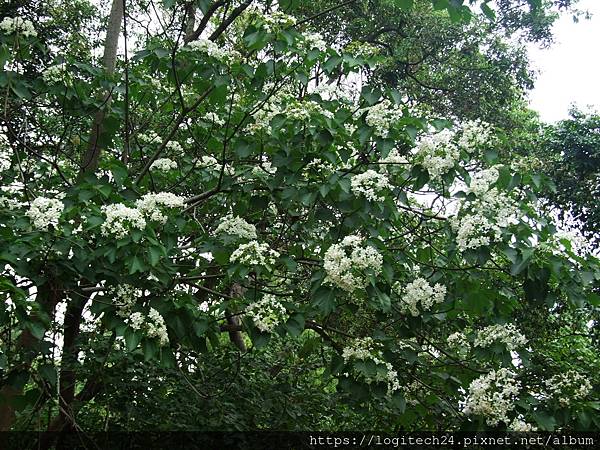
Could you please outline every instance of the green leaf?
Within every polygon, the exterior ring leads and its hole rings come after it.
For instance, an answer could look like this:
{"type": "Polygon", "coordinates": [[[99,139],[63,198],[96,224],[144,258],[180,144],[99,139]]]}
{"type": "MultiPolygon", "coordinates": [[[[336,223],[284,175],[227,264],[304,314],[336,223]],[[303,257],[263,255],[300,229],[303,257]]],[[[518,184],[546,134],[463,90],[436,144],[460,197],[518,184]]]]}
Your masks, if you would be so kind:
{"type": "Polygon", "coordinates": [[[496,15],[495,11],[491,9],[487,3],[482,3],[481,5],[481,9],[484,14],[489,20],[493,21],[496,19],[496,15]]]}
{"type": "Polygon", "coordinates": [[[128,327],[125,331],[124,336],[126,344],[127,350],[131,352],[137,348],[142,339],[142,335],[139,331],[135,331],[128,327]]]}
{"type": "Polygon", "coordinates": [[[157,344],[154,340],[150,339],[145,339],[142,343],[142,348],[144,356],[144,361],[148,361],[154,358],[157,353],[159,348],[157,344]]]}
{"type": "Polygon", "coordinates": [[[540,426],[542,430],[549,431],[553,431],[556,425],[556,421],[553,416],[544,411],[537,411],[533,413],[533,417],[537,424],[540,426]]]}
{"type": "Polygon", "coordinates": [[[134,274],[140,272],[144,272],[145,268],[145,264],[143,262],[141,258],[140,258],[136,255],[134,255],[134,256],[130,258],[128,262],[129,270],[129,274],[134,274]]]}
{"type": "Polygon", "coordinates": [[[163,254],[163,250],[161,247],[155,246],[151,246],[148,250],[148,259],[152,267],[156,266],[160,260],[163,254]]]}
{"type": "Polygon", "coordinates": [[[38,371],[42,378],[48,382],[52,387],[56,386],[57,382],[57,373],[56,369],[53,365],[49,364],[43,364],[39,366],[38,371]]]}

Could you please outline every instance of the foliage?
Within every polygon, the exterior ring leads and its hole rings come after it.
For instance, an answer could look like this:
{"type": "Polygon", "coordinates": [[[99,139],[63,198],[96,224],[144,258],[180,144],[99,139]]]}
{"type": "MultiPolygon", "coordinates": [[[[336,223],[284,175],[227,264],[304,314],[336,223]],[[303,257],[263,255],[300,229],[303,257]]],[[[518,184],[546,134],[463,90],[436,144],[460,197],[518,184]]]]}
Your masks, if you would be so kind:
{"type": "MultiPolygon", "coordinates": [[[[52,430],[75,427],[141,429],[163,423],[166,429],[379,427],[387,429],[508,429],[527,423],[540,429],[598,429],[598,373],[585,364],[568,366],[574,375],[563,382],[554,377],[564,366],[564,357],[543,332],[598,307],[599,260],[574,248],[568,237],[560,234],[537,200],[550,180],[524,165],[500,165],[495,128],[481,121],[450,122],[404,104],[398,89],[360,78],[379,64],[380,58],[326,45],[323,37],[302,29],[303,22],[268,3],[237,2],[232,10],[206,1],[196,5],[203,18],[196,24],[185,5],[167,1],[159,11],[141,2],[126,15],[127,53],[112,74],[107,44],[101,68],[90,54],[63,52],[45,39],[2,28],[0,86],[5,94],[2,119],[1,284],[5,300],[0,311],[1,428],[31,428],[47,409],[43,427],[52,430]],[[503,403],[493,404],[494,375],[503,379],[503,403]],[[30,66],[32,47],[42,51],[52,63],[30,66]],[[556,400],[576,388],[568,380],[583,381],[583,387],[570,403],[556,400]],[[262,410],[260,401],[271,379],[277,381],[262,410]],[[535,314],[547,328],[529,326],[535,314]],[[192,394],[198,403],[180,410],[192,394]],[[201,405],[214,413],[199,418],[201,405]]],[[[432,1],[458,22],[474,14],[463,2],[432,1]]],[[[592,345],[580,327],[574,341],[587,359],[592,345]]]]}

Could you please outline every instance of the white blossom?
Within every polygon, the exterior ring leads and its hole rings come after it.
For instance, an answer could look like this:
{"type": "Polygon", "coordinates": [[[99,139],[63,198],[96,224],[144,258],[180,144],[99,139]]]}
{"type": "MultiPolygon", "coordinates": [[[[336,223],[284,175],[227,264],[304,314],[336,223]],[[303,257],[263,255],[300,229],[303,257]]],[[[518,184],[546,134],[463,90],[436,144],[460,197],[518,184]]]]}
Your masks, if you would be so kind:
{"type": "Polygon", "coordinates": [[[56,84],[65,81],[67,74],[67,66],[65,62],[60,64],[54,65],[49,67],[42,72],[42,77],[45,82],[49,84],[56,84]]]}
{"type": "Polygon", "coordinates": [[[460,127],[461,131],[461,135],[458,142],[459,147],[471,153],[480,146],[490,142],[492,135],[492,131],[491,126],[487,123],[479,120],[467,122],[460,127]]]}
{"type": "Polygon", "coordinates": [[[225,120],[219,117],[216,113],[212,112],[207,112],[204,116],[203,118],[204,120],[213,124],[217,126],[221,126],[225,125],[225,120]]]}
{"type": "Polygon", "coordinates": [[[336,285],[342,289],[349,292],[364,288],[368,282],[367,274],[377,275],[381,272],[383,261],[382,255],[378,253],[376,249],[370,246],[363,245],[363,238],[356,235],[348,235],[340,243],[331,245],[324,255],[324,268],[326,272],[325,283],[336,285]]]}
{"type": "Polygon", "coordinates": [[[386,198],[382,195],[380,195],[383,190],[390,188],[390,184],[386,175],[375,171],[376,170],[369,169],[363,173],[352,176],[351,181],[351,189],[355,196],[363,196],[370,201],[382,201],[386,198]]]}
{"type": "Polygon", "coordinates": [[[177,169],[177,163],[174,161],[168,158],[159,158],[154,161],[151,165],[149,170],[156,170],[164,172],[167,172],[171,170],[177,169]]]}
{"type": "Polygon", "coordinates": [[[254,225],[250,224],[242,218],[238,216],[234,216],[229,214],[223,218],[215,231],[215,234],[224,234],[230,236],[234,236],[240,239],[245,239],[252,240],[257,238],[256,228],[254,225]]]}
{"type": "Polygon", "coordinates": [[[412,316],[417,316],[421,313],[428,311],[435,305],[444,301],[447,290],[445,286],[438,283],[432,285],[426,280],[420,277],[402,287],[399,282],[395,283],[394,289],[400,297],[400,306],[402,313],[410,312],[412,316]]]}
{"type": "Polygon", "coordinates": [[[279,252],[271,249],[267,243],[260,243],[255,240],[253,240],[247,243],[240,244],[236,250],[232,254],[230,258],[230,262],[238,262],[242,264],[266,266],[275,264],[276,259],[280,256],[279,252]]]}
{"type": "Polygon", "coordinates": [[[34,227],[40,230],[47,230],[50,225],[56,227],[64,209],[64,205],[62,201],[57,199],[51,199],[43,197],[37,197],[31,204],[30,209],[25,213],[30,219],[34,227]]]}
{"type": "Polygon", "coordinates": [[[112,296],[115,304],[117,307],[117,315],[124,317],[129,317],[137,301],[142,295],[142,291],[134,286],[127,284],[122,284],[118,286],[112,286],[106,290],[107,295],[112,296]]]}
{"type": "Polygon", "coordinates": [[[123,204],[119,203],[117,204],[103,205],[101,208],[102,212],[107,216],[101,227],[101,234],[104,236],[112,235],[119,239],[124,238],[132,227],[141,230],[145,229],[146,223],[142,213],[138,209],[128,207],[123,204]]]}
{"type": "Polygon", "coordinates": [[[370,337],[363,338],[357,338],[352,341],[351,345],[344,348],[342,354],[343,359],[347,363],[354,361],[372,361],[378,366],[384,368],[383,374],[379,371],[373,376],[367,376],[362,372],[355,371],[360,378],[362,378],[369,384],[373,382],[385,382],[387,386],[388,395],[401,388],[397,372],[390,363],[384,360],[381,344],[376,342],[370,337]]]}
{"type": "Polygon", "coordinates": [[[140,199],[136,200],[136,206],[140,213],[141,213],[153,221],[156,221],[162,223],[166,223],[167,218],[162,211],[166,208],[179,208],[184,206],[184,198],[171,193],[163,192],[158,193],[150,193],[146,194],[140,199]]]}
{"type": "Polygon", "coordinates": [[[574,402],[585,399],[592,391],[593,387],[588,379],[574,370],[567,370],[569,371],[555,375],[544,382],[550,396],[557,399],[561,406],[565,407],[568,406],[574,402]]]}
{"type": "Polygon", "coordinates": [[[537,427],[533,426],[533,425],[522,420],[517,418],[516,418],[509,424],[508,429],[515,432],[533,432],[537,431],[537,427]]]}
{"type": "Polygon", "coordinates": [[[21,34],[26,37],[36,37],[37,33],[32,22],[29,20],[18,17],[13,18],[5,17],[0,23],[0,30],[7,34],[17,33],[21,34]]]}
{"type": "Polygon", "coordinates": [[[507,414],[515,408],[514,402],[520,390],[520,383],[516,378],[515,374],[506,368],[491,371],[487,374],[481,376],[470,383],[468,396],[462,411],[467,415],[477,415],[484,416],[488,425],[495,426],[501,421],[507,423],[509,420],[507,414]]]}
{"type": "Polygon", "coordinates": [[[239,58],[241,55],[236,51],[219,45],[205,38],[200,38],[200,39],[193,41],[188,44],[188,47],[193,50],[203,52],[209,56],[226,63],[239,58]]]}
{"type": "Polygon", "coordinates": [[[512,351],[523,346],[528,342],[524,335],[512,324],[495,324],[478,331],[474,343],[474,347],[488,347],[496,342],[502,343],[506,346],[507,350],[512,351]]]}
{"type": "Polygon", "coordinates": [[[367,108],[362,109],[357,112],[361,114],[366,111],[365,123],[374,128],[374,133],[383,138],[387,137],[391,128],[402,118],[402,111],[399,106],[394,104],[389,99],[385,99],[380,102],[367,108]]]}
{"type": "Polygon", "coordinates": [[[271,332],[279,324],[283,322],[286,312],[285,308],[275,295],[267,294],[262,297],[262,299],[249,305],[246,309],[246,313],[253,321],[257,328],[264,332],[271,332]]]}
{"type": "Polygon", "coordinates": [[[458,147],[453,141],[455,134],[450,130],[446,129],[436,133],[422,137],[418,142],[415,160],[421,164],[428,172],[431,179],[437,179],[452,169],[456,164],[460,157],[460,152],[458,147]]]}
{"type": "Polygon", "coordinates": [[[477,172],[471,176],[471,181],[469,187],[469,191],[473,193],[477,196],[481,196],[490,190],[491,186],[498,180],[499,175],[498,170],[495,167],[477,172]]]}

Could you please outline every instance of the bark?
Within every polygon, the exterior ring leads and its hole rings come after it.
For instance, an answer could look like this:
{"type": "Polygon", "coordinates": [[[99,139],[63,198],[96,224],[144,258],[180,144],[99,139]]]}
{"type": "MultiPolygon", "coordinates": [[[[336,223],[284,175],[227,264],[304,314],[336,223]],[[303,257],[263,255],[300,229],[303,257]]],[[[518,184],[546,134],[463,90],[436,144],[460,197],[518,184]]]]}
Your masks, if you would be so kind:
{"type": "MultiPolygon", "coordinates": [[[[103,62],[103,67],[107,75],[113,75],[115,68],[118,42],[124,11],[124,0],[113,0],[104,47],[103,62]]],[[[112,93],[108,92],[105,97],[103,103],[103,107],[97,111],[94,118],[87,150],[82,159],[81,170],[82,174],[95,172],[98,166],[99,157],[102,149],[101,143],[99,141],[103,131],[103,124],[107,110],[111,104],[112,93]]]]}
{"type": "MultiPolygon", "coordinates": [[[[240,326],[239,316],[233,315],[230,310],[226,310],[225,313],[227,322],[230,328],[229,328],[228,332],[230,340],[241,352],[246,352],[246,348],[241,332],[235,328],[240,326]]],[[[237,298],[243,296],[244,292],[244,288],[240,284],[234,283],[230,290],[230,296],[237,298]]]]}

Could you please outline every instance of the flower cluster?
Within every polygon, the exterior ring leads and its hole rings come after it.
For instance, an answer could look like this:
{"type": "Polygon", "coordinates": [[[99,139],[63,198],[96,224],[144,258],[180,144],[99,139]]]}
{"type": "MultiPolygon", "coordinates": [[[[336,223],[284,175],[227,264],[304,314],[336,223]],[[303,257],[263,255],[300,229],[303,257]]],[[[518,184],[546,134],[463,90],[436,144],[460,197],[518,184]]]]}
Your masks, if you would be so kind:
{"type": "Polygon", "coordinates": [[[252,12],[259,17],[262,23],[263,29],[268,33],[272,32],[295,25],[297,21],[295,17],[284,13],[279,11],[274,11],[268,14],[263,14],[257,8],[252,8],[251,12],[252,12]]]}
{"type": "Polygon", "coordinates": [[[382,346],[370,337],[364,338],[357,338],[353,340],[352,345],[344,348],[342,354],[343,359],[347,363],[354,361],[372,361],[378,368],[384,370],[377,370],[372,374],[368,374],[363,371],[354,370],[369,384],[373,382],[383,382],[387,383],[387,390],[389,395],[400,388],[397,371],[394,370],[392,365],[384,360],[382,350],[382,346]]]}
{"type": "Polygon", "coordinates": [[[223,234],[241,239],[253,240],[257,239],[256,227],[240,217],[229,214],[222,219],[215,231],[215,234],[223,234]]]}
{"type": "Polygon", "coordinates": [[[280,256],[279,252],[271,249],[267,243],[260,243],[255,240],[253,240],[247,243],[240,244],[236,250],[231,254],[230,261],[248,265],[256,265],[265,266],[274,265],[276,259],[280,256]]]}
{"type": "Polygon", "coordinates": [[[29,20],[18,17],[13,18],[5,17],[0,23],[0,30],[7,34],[18,33],[26,37],[36,37],[37,33],[33,25],[33,23],[29,20]]]}
{"type": "Polygon", "coordinates": [[[401,298],[400,303],[400,308],[403,313],[410,312],[412,316],[417,316],[423,312],[429,311],[435,304],[443,302],[447,291],[446,287],[438,283],[433,286],[428,283],[428,281],[422,278],[417,278],[405,286],[401,286],[399,282],[395,283],[394,289],[401,298]]]}
{"type": "Polygon", "coordinates": [[[528,342],[524,335],[512,324],[496,324],[484,328],[477,333],[474,343],[474,347],[487,347],[496,342],[501,342],[506,346],[507,350],[512,351],[523,346],[528,342]]]}
{"type": "Polygon", "coordinates": [[[62,82],[65,80],[67,73],[67,65],[64,63],[62,63],[57,65],[51,66],[46,69],[42,72],[42,77],[44,81],[48,84],[57,84],[62,82]]]}
{"type": "Polygon", "coordinates": [[[492,130],[490,124],[477,120],[475,121],[468,121],[460,127],[461,134],[458,140],[459,147],[471,153],[479,147],[489,142],[492,137],[492,130]]]}
{"type": "Polygon", "coordinates": [[[169,344],[169,340],[166,325],[163,318],[158,311],[151,307],[148,316],[144,316],[144,314],[140,312],[135,312],[131,314],[128,321],[130,326],[135,330],[143,330],[148,338],[158,338],[160,346],[165,346],[169,344]]]}
{"type": "Polygon", "coordinates": [[[533,426],[533,425],[522,420],[517,418],[516,418],[509,424],[508,429],[515,432],[533,432],[537,431],[537,427],[533,426]]]}
{"type": "Polygon", "coordinates": [[[498,170],[495,167],[477,172],[471,176],[471,181],[469,187],[469,191],[473,193],[479,197],[483,195],[489,191],[491,187],[498,179],[499,175],[498,170]]]}
{"type": "Polygon", "coordinates": [[[123,284],[118,286],[114,286],[107,289],[106,293],[113,298],[114,302],[117,307],[117,315],[125,318],[130,316],[131,312],[137,301],[137,300],[142,294],[141,290],[129,284],[123,284]]]}
{"type": "Polygon", "coordinates": [[[545,385],[548,390],[551,397],[557,398],[561,406],[565,407],[576,401],[586,398],[592,391],[592,386],[590,382],[587,378],[573,370],[569,370],[564,373],[558,374],[545,381],[545,385]]]}
{"type": "Polygon", "coordinates": [[[495,426],[501,421],[507,423],[509,421],[507,414],[514,409],[514,402],[520,390],[520,382],[516,379],[516,375],[505,367],[500,369],[491,371],[487,374],[481,376],[470,383],[469,389],[469,393],[462,411],[467,415],[477,415],[484,416],[488,425],[495,426]]]}
{"type": "Polygon", "coordinates": [[[64,210],[64,206],[63,202],[57,199],[51,199],[43,197],[37,197],[31,204],[30,208],[26,213],[32,222],[34,227],[40,230],[47,230],[50,225],[56,227],[63,210],[64,210]]]}
{"type": "Polygon", "coordinates": [[[160,142],[160,138],[158,134],[152,130],[148,130],[148,132],[146,133],[141,133],[137,135],[137,138],[141,143],[146,144],[151,144],[160,142]]]}
{"type": "Polygon", "coordinates": [[[385,99],[380,102],[370,107],[359,110],[359,113],[367,112],[365,119],[366,124],[373,128],[375,134],[383,138],[387,137],[392,126],[402,118],[402,112],[400,108],[387,99],[385,99]]]}
{"type": "Polygon", "coordinates": [[[447,345],[457,353],[461,354],[465,354],[469,352],[471,347],[470,343],[467,338],[467,337],[464,333],[459,331],[452,334],[447,337],[447,345]]]}
{"type": "Polygon", "coordinates": [[[127,235],[130,228],[135,228],[141,230],[145,229],[146,221],[143,216],[142,212],[135,208],[131,208],[121,203],[116,204],[104,205],[101,209],[106,216],[105,220],[101,226],[101,234],[104,236],[112,235],[119,239],[123,238],[127,235]]]}
{"type": "Polygon", "coordinates": [[[204,53],[213,58],[226,63],[230,61],[234,60],[240,57],[239,52],[218,45],[208,39],[202,38],[191,42],[187,45],[190,49],[199,51],[204,53]]]}
{"type": "Polygon", "coordinates": [[[375,248],[367,245],[363,245],[363,238],[356,235],[348,235],[340,243],[331,245],[324,255],[324,268],[326,272],[325,283],[335,285],[348,292],[353,292],[357,289],[361,289],[365,287],[368,281],[366,274],[378,275],[382,271],[383,257],[375,248]]]}
{"type": "Polygon", "coordinates": [[[171,170],[177,169],[177,163],[174,161],[168,158],[159,158],[154,161],[151,165],[149,170],[156,170],[164,172],[167,172],[171,170]]]}
{"type": "Polygon", "coordinates": [[[376,170],[369,169],[363,173],[355,175],[351,178],[351,188],[354,195],[358,196],[363,195],[368,201],[382,201],[386,198],[379,193],[385,189],[390,188],[390,184],[386,175],[375,171],[376,170]]]}
{"type": "Polygon", "coordinates": [[[219,115],[214,112],[207,112],[204,116],[203,118],[204,120],[213,124],[217,126],[221,126],[225,125],[225,120],[219,117],[219,115]]]}
{"type": "Polygon", "coordinates": [[[392,149],[385,158],[380,158],[378,162],[381,166],[381,172],[389,172],[389,169],[395,166],[400,165],[405,165],[409,163],[406,157],[401,155],[400,154],[397,149],[392,149]]]}
{"type": "Polygon", "coordinates": [[[455,134],[450,130],[446,129],[436,133],[422,137],[417,144],[416,160],[427,170],[431,179],[436,179],[443,175],[453,168],[460,157],[460,151],[457,145],[453,141],[455,134]]]}
{"type": "Polygon", "coordinates": [[[324,53],[327,49],[327,45],[323,38],[323,36],[319,33],[305,33],[303,36],[304,41],[303,44],[307,50],[311,50],[315,48],[324,53]]]}
{"type": "Polygon", "coordinates": [[[177,155],[182,155],[184,154],[184,150],[180,143],[176,141],[170,141],[165,145],[166,149],[171,151],[172,152],[177,155]]]}
{"type": "Polygon", "coordinates": [[[271,332],[279,324],[284,320],[286,312],[285,307],[280,302],[277,297],[271,294],[265,294],[262,299],[249,305],[246,309],[246,313],[253,321],[257,328],[263,332],[271,332]]]}
{"type": "Polygon", "coordinates": [[[136,201],[136,207],[141,213],[149,217],[150,220],[165,223],[167,218],[163,213],[163,208],[178,208],[184,206],[184,198],[171,193],[163,192],[158,193],[150,193],[146,194],[140,199],[136,201]]]}
{"type": "Polygon", "coordinates": [[[249,127],[251,132],[263,130],[270,134],[272,130],[269,122],[277,115],[283,115],[292,120],[307,121],[314,116],[333,118],[334,114],[330,111],[325,109],[318,102],[310,100],[298,100],[291,98],[287,98],[284,96],[276,96],[253,115],[256,122],[249,127]]]}
{"type": "Polygon", "coordinates": [[[465,215],[460,215],[450,218],[450,223],[457,236],[456,240],[460,250],[474,249],[501,240],[502,230],[512,224],[518,223],[518,209],[516,203],[505,193],[499,192],[496,188],[492,188],[472,202],[462,204],[459,210],[469,210],[465,215]]]}

